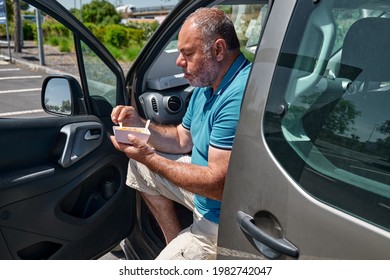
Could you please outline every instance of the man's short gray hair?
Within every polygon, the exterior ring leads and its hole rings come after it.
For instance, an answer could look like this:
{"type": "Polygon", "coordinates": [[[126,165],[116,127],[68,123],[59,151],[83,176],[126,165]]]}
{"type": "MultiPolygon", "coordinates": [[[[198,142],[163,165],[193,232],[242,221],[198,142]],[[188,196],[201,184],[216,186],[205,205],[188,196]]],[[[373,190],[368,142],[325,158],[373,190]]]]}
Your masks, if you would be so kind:
{"type": "Polygon", "coordinates": [[[195,27],[199,29],[201,34],[202,39],[205,45],[205,51],[210,49],[213,44],[217,38],[221,38],[225,40],[227,45],[227,50],[236,50],[240,48],[240,44],[233,24],[229,16],[222,11],[216,8],[199,8],[186,19],[185,21],[192,20],[195,27]]]}

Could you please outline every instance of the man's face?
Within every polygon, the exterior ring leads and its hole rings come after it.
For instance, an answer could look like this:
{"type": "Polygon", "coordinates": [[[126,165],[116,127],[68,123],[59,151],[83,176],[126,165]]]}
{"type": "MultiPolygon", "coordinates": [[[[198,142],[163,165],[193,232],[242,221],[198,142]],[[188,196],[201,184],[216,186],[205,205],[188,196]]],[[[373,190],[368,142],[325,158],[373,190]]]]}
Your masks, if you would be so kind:
{"type": "Polygon", "coordinates": [[[190,85],[197,87],[207,87],[212,86],[218,75],[218,62],[212,54],[212,50],[205,50],[204,46],[205,46],[200,36],[199,31],[195,29],[191,23],[186,22],[182,27],[178,39],[178,48],[180,53],[177,59],[176,64],[183,69],[184,74],[184,78],[188,79],[190,85]]]}

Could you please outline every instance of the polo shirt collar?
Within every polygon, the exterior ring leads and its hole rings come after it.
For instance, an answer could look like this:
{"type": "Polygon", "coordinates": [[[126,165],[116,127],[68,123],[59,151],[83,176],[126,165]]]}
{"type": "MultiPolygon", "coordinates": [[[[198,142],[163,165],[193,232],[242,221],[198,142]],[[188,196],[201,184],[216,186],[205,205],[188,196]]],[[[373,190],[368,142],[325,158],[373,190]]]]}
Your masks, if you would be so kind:
{"type": "Polygon", "coordinates": [[[242,53],[240,53],[240,54],[230,67],[216,91],[216,95],[222,94],[223,92],[231,82],[243,68],[247,65],[248,61],[242,53]]]}

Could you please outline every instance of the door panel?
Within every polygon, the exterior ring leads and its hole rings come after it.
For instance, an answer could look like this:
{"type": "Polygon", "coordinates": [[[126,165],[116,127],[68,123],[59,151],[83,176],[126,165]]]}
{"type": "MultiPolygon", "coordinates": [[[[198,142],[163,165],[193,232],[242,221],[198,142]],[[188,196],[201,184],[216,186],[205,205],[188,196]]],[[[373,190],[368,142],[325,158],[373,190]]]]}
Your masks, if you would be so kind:
{"type": "Polygon", "coordinates": [[[30,120],[12,119],[1,120],[0,160],[0,229],[2,240],[0,237],[0,259],[86,259],[93,258],[113,247],[130,232],[134,213],[133,192],[125,186],[127,160],[125,156],[114,149],[109,139],[108,134],[98,118],[91,116],[82,117],[59,117],[30,120]]]}

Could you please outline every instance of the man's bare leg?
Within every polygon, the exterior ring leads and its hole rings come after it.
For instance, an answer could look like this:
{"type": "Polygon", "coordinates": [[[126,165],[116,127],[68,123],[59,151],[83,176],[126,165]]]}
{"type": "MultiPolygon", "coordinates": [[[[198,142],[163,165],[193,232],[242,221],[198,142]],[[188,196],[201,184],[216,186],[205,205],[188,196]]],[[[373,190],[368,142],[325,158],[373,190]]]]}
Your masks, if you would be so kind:
{"type": "Polygon", "coordinates": [[[179,233],[182,229],[176,213],[173,201],[161,195],[150,195],[140,192],[145,201],[161,228],[165,238],[166,244],[170,243],[179,233]]]}

